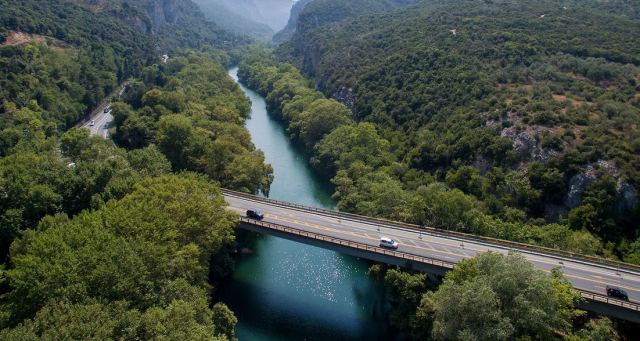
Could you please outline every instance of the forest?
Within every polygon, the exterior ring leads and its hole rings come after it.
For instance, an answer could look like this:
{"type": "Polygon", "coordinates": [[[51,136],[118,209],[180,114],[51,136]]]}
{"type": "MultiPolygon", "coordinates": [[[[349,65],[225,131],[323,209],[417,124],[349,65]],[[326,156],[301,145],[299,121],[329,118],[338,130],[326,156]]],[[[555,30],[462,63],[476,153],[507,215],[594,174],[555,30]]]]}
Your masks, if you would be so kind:
{"type": "MultiPolygon", "coordinates": [[[[301,11],[293,38],[273,51],[259,47],[247,48],[248,38],[224,31],[207,20],[192,1],[106,0],[0,1],[0,326],[0,339],[235,340],[236,316],[215,298],[218,285],[233,270],[237,216],[227,211],[219,188],[268,195],[274,172],[244,126],[251,104],[224,69],[242,57],[239,74],[243,82],[266,97],[269,112],[285,123],[291,139],[308,151],[313,169],[333,183],[340,210],[440,228],[488,236],[640,264],[638,189],[640,185],[640,103],[637,7],[624,1],[542,1],[536,2],[512,1],[314,0],[301,11]],[[102,101],[109,99],[114,119],[108,141],[74,126],[102,101]],[[125,92],[119,97],[111,93],[126,80],[125,92]],[[162,53],[172,53],[167,62],[157,60],[162,53]]],[[[575,307],[582,302],[559,271],[541,272],[517,254],[500,255],[488,253],[459,264],[438,283],[424,275],[375,264],[368,273],[387,287],[393,308],[390,320],[413,339],[519,339],[618,340],[617,322],[588,315],[575,307]]]]}
{"type": "Polygon", "coordinates": [[[212,296],[219,281],[229,274],[233,266],[232,252],[235,247],[236,215],[226,212],[219,186],[254,193],[260,190],[267,194],[272,175],[262,153],[255,149],[243,124],[248,114],[249,102],[223,69],[233,59],[225,50],[241,46],[243,42],[228,40],[229,46],[212,47],[221,36],[205,31],[175,31],[176,37],[200,51],[176,50],[169,63],[158,65],[154,50],[159,44],[156,36],[138,30],[114,11],[99,11],[93,2],[41,1],[3,2],[0,14],[0,280],[0,340],[67,339],[174,339],[235,340],[236,316],[212,296]],[[128,85],[122,98],[111,98],[117,124],[112,129],[115,142],[95,136],[74,126],[125,81],[128,85]],[[203,45],[190,45],[202,40],[203,45]]]}
{"type": "Polygon", "coordinates": [[[552,1],[423,1],[414,5],[375,14],[353,10],[345,19],[321,21],[319,15],[336,4],[329,0],[309,4],[301,13],[294,38],[277,48],[273,63],[291,63],[313,81],[308,86],[347,106],[356,125],[335,130],[314,147],[315,161],[337,186],[336,195],[342,209],[384,216],[395,214],[394,219],[576,250],[638,263],[639,237],[640,135],[636,124],[640,119],[640,51],[636,42],[640,27],[637,22],[638,6],[628,2],[564,1],[561,6],[552,1]],[[354,165],[353,154],[338,148],[347,135],[355,136],[354,127],[370,127],[387,147],[375,151],[384,155],[354,165]],[[429,197],[442,192],[457,193],[456,210],[443,210],[458,217],[449,221],[429,208],[429,197]],[[391,197],[398,198],[396,207],[379,207],[391,197]]]}

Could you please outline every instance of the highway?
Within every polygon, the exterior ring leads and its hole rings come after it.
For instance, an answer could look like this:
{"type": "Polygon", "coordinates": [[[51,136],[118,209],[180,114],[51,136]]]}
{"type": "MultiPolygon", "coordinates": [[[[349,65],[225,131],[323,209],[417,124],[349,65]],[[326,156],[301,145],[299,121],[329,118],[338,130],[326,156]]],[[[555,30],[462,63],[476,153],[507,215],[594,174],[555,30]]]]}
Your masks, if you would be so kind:
{"type": "Polygon", "coordinates": [[[94,115],[91,116],[89,120],[82,125],[82,129],[83,128],[89,129],[92,135],[98,135],[104,138],[108,138],[109,134],[108,130],[113,120],[113,116],[111,114],[110,104],[107,104],[100,107],[95,111],[94,115]]]}
{"type": "MultiPolygon", "coordinates": [[[[224,197],[228,205],[228,209],[240,215],[245,215],[247,209],[259,209],[265,214],[264,221],[295,228],[306,231],[378,247],[380,235],[389,236],[400,243],[398,251],[438,260],[456,263],[463,259],[473,257],[480,253],[491,251],[506,254],[512,249],[495,244],[455,237],[445,237],[432,234],[419,232],[413,229],[394,227],[382,221],[375,223],[370,219],[362,220],[330,215],[282,205],[275,205],[250,196],[240,196],[226,191],[224,197]]],[[[528,250],[514,249],[522,254],[536,267],[545,271],[560,267],[566,279],[577,289],[601,295],[606,295],[605,287],[610,284],[627,290],[630,302],[640,303],[640,272],[604,264],[599,264],[577,259],[561,257],[528,250]]]]}

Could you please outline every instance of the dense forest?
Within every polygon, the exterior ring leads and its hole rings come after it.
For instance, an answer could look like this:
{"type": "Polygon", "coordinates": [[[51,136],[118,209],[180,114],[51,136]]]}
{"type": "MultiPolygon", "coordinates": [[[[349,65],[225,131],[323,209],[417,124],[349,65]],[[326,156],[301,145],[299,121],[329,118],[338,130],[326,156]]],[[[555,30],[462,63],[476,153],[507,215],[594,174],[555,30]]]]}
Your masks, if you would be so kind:
{"type": "MultiPolygon", "coordinates": [[[[586,230],[574,230],[568,224],[520,222],[493,216],[477,198],[436,179],[433,175],[413,169],[407,169],[397,162],[391,148],[392,144],[378,133],[377,126],[370,122],[352,123],[349,108],[309,87],[310,82],[291,64],[276,64],[271,53],[256,49],[242,63],[239,74],[243,82],[265,95],[270,112],[287,123],[289,136],[297,142],[312,149],[310,162],[320,173],[335,174],[332,180],[342,209],[363,214],[457,230],[582,253],[599,255],[607,252],[601,240],[586,230]]],[[[493,254],[484,254],[469,261],[464,261],[446,276],[442,285],[424,275],[376,265],[370,269],[370,275],[384,283],[388,289],[394,308],[390,318],[392,323],[412,339],[463,340],[505,340],[529,336],[535,339],[598,340],[618,340],[616,325],[606,318],[593,318],[574,308],[580,301],[560,272],[545,273],[535,269],[523,258],[515,254],[505,257],[493,254]]],[[[523,188],[522,180],[510,179],[515,194],[523,188]]]]}
{"type": "MultiPolygon", "coordinates": [[[[274,173],[244,127],[251,104],[225,71],[244,52],[239,75],[245,83],[265,96],[271,113],[285,122],[291,138],[309,151],[312,167],[332,181],[340,210],[562,249],[640,264],[640,215],[637,190],[640,185],[640,93],[639,8],[627,1],[514,1],[317,0],[301,3],[283,44],[274,52],[259,47],[247,49],[248,37],[225,31],[207,19],[191,0],[0,0],[0,339],[234,340],[237,320],[230,308],[216,301],[216,286],[232,270],[237,216],[227,211],[220,187],[268,195],[274,173]],[[103,100],[110,100],[114,119],[109,141],[74,126],[103,100]],[[126,81],[124,94],[113,95],[115,89],[126,81]],[[171,53],[169,61],[159,62],[159,54],[171,53]]],[[[617,340],[615,324],[606,318],[596,319],[575,308],[580,299],[558,271],[542,272],[517,254],[501,255],[489,253],[461,263],[438,284],[423,275],[377,265],[370,268],[370,276],[384,283],[391,293],[393,323],[413,339],[518,339],[617,340]]]]}
{"type": "Polygon", "coordinates": [[[637,124],[640,119],[640,51],[636,42],[640,32],[637,3],[624,1],[490,1],[425,1],[385,13],[360,15],[357,7],[347,19],[322,21],[318,15],[338,4],[328,0],[309,3],[300,15],[295,36],[277,49],[277,61],[291,62],[314,80],[312,86],[351,109],[351,119],[359,124],[335,130],[315,147],[317,164],[336,183],[339,208],[435,226],[570,249],[574,248],[631,262],[639,262],[639,231],[640,141],[637,124]],[[353,154],[337,147],[358,127],[369,127],[386,147],[372,152],[380,155],[362,164],[350,162],[353,154]],[[436,192],[458,193],[457,210],[457,218],[449,220],[422,208],[436,192]],[[587,238],[589,242],[566,242],[569,235],[587,238]],[[395,207],[382,207],[391,197],[398,198],[395,207]]]}
{"type": "Polygon", "coordinates": [[[273,171],[269,165],[265,165],[263,152],[255,149],[248,132],[243,126],[249,114],[250,104],[236,84],[227,75],[216,56],[191,53],[185,56],[173,58],[166,64],[152,66],[144,69],[142,78],[130,84],[130,89],[123,98],[123,102],[117,102],[112,105],[114,118],[114,139],[119,145],[131,149],[147,148],[154,143],[165,154],[175,171],[188,170],[197,171],[219,182],[223,187],[251,193],[268,193],[273,171]]]}
{"type": "Polygon", "coordinates": [[[272,172],[242,126],[250,104],[222,67],[232,62],[227,51],[246,42],[207,23],[191,1],[164,2],[165,18],[149,17],[160,1],[50,1],[0,1],[0,164],[0,340],[55,339],[172,339],[233,340],[236,317],[224,304],[212,304],[215,286],[232,268],[231,252],[235,246],[236,215],[227,212],[218,186],[254,193],[260,190],[268,192],[272,172]],[[118,145],[73,126],[126,80],[128,85],[121,99],[112,104],[117,123],[112,132],[118,145]],[[155,64],[163,44],[174,44],[170,63],[155,64]],[[199,52],[178,51],[182,48],[198,48],[199,52]]]}

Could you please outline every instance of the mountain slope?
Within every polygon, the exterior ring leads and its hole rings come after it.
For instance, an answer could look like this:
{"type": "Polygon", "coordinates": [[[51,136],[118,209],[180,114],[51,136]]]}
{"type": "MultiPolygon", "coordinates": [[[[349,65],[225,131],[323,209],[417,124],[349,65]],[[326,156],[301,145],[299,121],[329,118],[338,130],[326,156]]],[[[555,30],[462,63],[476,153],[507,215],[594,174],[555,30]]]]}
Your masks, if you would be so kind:
{"type": "MultiPolygon", "coordinates": [[[[638,189],[640,185],[640,135],[637,124],[640,120],[640,47],[637,42],[640,31],[637,2],[617,1],[486,1],[423,1],[413,6],[385,13],[339,17],[331,9],[345,5],[340,1],[319,0],[307,5],[301,16],[294,37],[278,49],[281,59],[292,62],[314,79],[319,89],[350,107],[356,120],[372,122],[392,146],[396,159],[403,167],[427,173],[482,200],[488,211],[503,218],[529,221],[566,222],[574,229],[585,229],[606,240],[635,239],[640,231],[634,217],[638,215],[638,189]]],[[[366,195],[363,188],[352,186],[339,197],[366,195]]]]}
{"type": "Polygon", "coordinates": [[[92,12],[106,14],[118,18],[128,25],[135,28],[140,32],[152,36],[157,48],[163,51],[175,51],[181,48],[198,48],[209,45],[218,48],[229,48],[236,44],[246,42],[246,40],[228,32],[206,18],[197,5],[190,0],[62,0],[84,7],[92,12]]]}
{"type": "Polygon", "coordinates": [[[254,21],[251,19],[235,12],[224,3],[210,0],[193,0],[200,8],[208,19],[214,22],[221,27],[231,32],[258,38],[269,38],[273,35],[273,31],[267,24],[254,21]]]}
{"type": "MultiPolygon", "coordinates": [[[[274,32],[280,30],[286,25],[293,2],[292,0],[194,0],[204,9],[218,9],[222,8],[231,13],[236,17],[241,17],[243,22],[250,22],[257,23],[268,26],[274,32]]],[[[220,18],[222,14],[208,13],[214,18],[220,18]]],[[[223,18],[226,23],[230,18],[223,18]]]]}

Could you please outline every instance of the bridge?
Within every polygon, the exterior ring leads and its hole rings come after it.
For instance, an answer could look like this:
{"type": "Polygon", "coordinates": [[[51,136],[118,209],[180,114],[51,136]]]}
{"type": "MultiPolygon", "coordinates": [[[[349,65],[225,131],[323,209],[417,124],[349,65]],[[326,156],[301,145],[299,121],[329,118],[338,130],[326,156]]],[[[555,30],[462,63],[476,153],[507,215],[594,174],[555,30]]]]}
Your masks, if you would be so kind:
{"type": "Polygon", "coordinates": [[[228,209],[240,214],[240,228],[276,236],[328,249],[361,258],[424,272],[434,276],[442,276],[459,261],[490,251],[505,254],[512,251],[519,252],[538,268],[544,271],[559,267],[567,279],[586,301],[579,308],[640,324],[640,266],[541,247],[444,230],[425,227],[283,202],[227,190],[223,190],[223,195],[228,205],[228,209]],[[605,289],[608,284],[627,290],[629,302],[607,297],[605,289]],[[399,249],[391,250],[379,247],[379,239],[382,234],[399,241],[399,249]],[[262,221],[244,217],[247,209],[260,209],[266,214],[262,221]]]}

